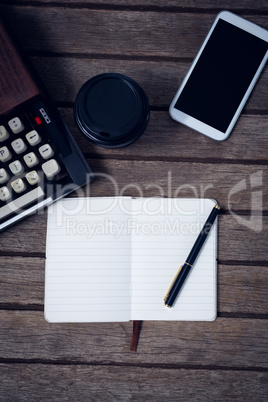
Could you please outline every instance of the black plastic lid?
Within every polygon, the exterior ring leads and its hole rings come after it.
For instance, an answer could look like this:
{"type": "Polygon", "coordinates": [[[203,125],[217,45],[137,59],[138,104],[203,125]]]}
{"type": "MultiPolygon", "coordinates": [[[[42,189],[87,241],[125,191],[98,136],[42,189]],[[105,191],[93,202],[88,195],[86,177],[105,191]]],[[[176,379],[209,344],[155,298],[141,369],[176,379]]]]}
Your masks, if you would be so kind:
{"type": "Polygon", "coordinates": [[[114,148],[126,146],[137,140],[144,132],[148,123],[150,115],[150,109],[148,99],[144,91],[135,81],[128,77],[120,74],[112,73],[98,75],[92,78],[85,83],[80,90],[77,95],[74,108],[74,116],[77,124],[80,129],[91,141],[100,146],[107,148],[114,148]]]}

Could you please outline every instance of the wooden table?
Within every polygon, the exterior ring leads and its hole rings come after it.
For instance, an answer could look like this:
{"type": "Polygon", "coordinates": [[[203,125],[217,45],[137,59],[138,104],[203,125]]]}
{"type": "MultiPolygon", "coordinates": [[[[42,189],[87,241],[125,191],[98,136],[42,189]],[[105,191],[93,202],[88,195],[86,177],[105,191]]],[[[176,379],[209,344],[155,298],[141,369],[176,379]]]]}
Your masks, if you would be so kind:
{"type": "Polygon", "coordinates": [[[82,191],[93,196],[136,195],[139,186],[143,196],[198,197],[215,198],[223,208],[219,218],[218,262],[218,318],[213,322],[143,322],[137,352],[130,352],[132,323],[49,324],[44,320],[43,310],[46,233],[46,213],[34,216],[1,234],[0,267],[0,314],[1,318],[0,337],[0,401],[26,400],[119,401],[133,400],[232,401],[267,401],[268,340],[267,267],[268,196],[267,175],[268,118],[267,98],[268,86],[268,69],[264,70],[230,138],[224,142],[213,141],[173,121],[168,115],[168,106],[218,12],[223,9],[228,9],[268,29],[268,2],[259,0],[215,1],[163,0],[100,0],[95,2],[74,0],[1,1],[0,8],[19,37],[27,53],[61,111],[96,175],[96,180],[82,191]],[[145,134],[134,144],[126,148],[111,150],[96,147],[83,138],[74,123],[72,108],[76,93],[84,82],[94,75],[106,72],[117,72],[130,76],[142,86],[148,95],[151,107],[151,119],[145,134]],[[101,177],[104,173],[114,178],[118,188],[109,180],[101,177]]]}

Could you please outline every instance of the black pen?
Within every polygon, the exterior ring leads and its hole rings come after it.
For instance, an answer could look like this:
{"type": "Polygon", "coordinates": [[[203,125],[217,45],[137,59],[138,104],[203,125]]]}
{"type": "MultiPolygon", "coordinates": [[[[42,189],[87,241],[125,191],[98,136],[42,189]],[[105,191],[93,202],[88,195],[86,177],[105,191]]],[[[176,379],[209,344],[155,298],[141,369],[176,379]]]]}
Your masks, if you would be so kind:
{"type": "Polygon", "coordinates": [[[176,298],[190,271],[190,270],[194,263],[206,239],[215,220],[218,215],[220,208],[218,205],[215,205],[212,210],[200,233],[197,238],[186,260],[182,266],[181,266],[172,282],[166,295],[164,299],[164,305],[171,308],[176,298]]]}

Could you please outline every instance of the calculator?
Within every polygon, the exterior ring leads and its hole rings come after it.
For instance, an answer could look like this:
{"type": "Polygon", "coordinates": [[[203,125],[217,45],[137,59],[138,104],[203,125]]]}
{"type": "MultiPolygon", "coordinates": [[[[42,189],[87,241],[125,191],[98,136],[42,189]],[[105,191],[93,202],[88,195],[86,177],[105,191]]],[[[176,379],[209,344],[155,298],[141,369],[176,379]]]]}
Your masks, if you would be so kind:
{"type": "Polygon", "coordinates": [[[0,116],[0,231],[6,227],[40,208],[46,206],[88,182],[93,178],[92,172],[65,124],[57,113],[53,105],[49,105],[47,100],[38,97],[28,101],[4,115],[0,116]]]}
{"type": "Polygon", "coordinates": [[[1,56],[0,67],[0,231],[15,223],[40,209],[45,207],[80,187],[91,181],[93,177],[92,171],[56,107],[38,81],[34,73],[25,61],[0,20],[0,52],[1,56]]]}

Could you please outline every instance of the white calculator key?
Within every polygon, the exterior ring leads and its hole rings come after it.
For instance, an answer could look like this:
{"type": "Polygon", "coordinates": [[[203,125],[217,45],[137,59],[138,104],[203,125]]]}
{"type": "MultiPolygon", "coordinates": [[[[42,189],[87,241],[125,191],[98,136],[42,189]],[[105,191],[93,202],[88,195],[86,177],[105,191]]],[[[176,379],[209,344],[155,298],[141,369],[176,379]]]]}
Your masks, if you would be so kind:
{"type": "Polygon", "coordinates": [[[0,149],[0,161],[5,162],[11,159],[12,155],[6,146],[5,146],[1,148],[0,149]]]}
{"type": "Polygon", "coordinates": [[[2,142],[9,138],[9,134],[6,129],[2,124],[0,127],[0,142],[2,142]]]}
{"type": "Polygon", "coordinates": [[[46,162],[42,165],[42,168],[47,178],[50,179],[54,176],[59,173],[61,169],[59,165],[55,159],[52,159],[46,162]]]}
{"type": "Polygon", "coordinates": [[[24,152],[27,148],[24,142],[20,137],[19,139],[15,140],[11,143],[11,145],[14,151],[18,154],[20,154],[24,152]]]}
{"type": "Polygon", "coordinates": [[[39,149],[40,154],[44,159],[48,159],[52,157],[54,155],[54,151],[53,150],[49,144],[44,144],[46,145],[42,145],[39,149]]]}
{"type": "Polygon", "coordinates": [[[23,156],[23,158],[25,162],[28,167],[32,167],[38,164],[39,161],[35,154],[32,152],[29,153],[23,156]]]}
{"type": "MultiPolygon", "coordinates": [[[[19,212],[21,208],[22,208],[30,204],[40,198],[44,196],[44,192],[40,186],[28,192],[27,192],[19,197],[0,208],[0,217],[1,219],[15,212],[19,212]]],[[[0,192],[1,194],[1,190],[0,188],[0,192]]]]}
{"type": "Polygon", "coordinates": [[[2,187],[0,189],[0,199],[1,201],[5,201],[9,199],[11,195],[10,192],[6,186],[2,187]]]}
{"type": "Polygon", "coordinates": [[[22,173],[24,171],[24,167],[23,166],[19,160],[17,160],[9,164],[9,167],[11,171],[14,175],[18,175],[22,173]]]}
{"type": "Polygon", "coordinates": [[[9,176],[7,172],[4,168],[0,168],[0,184],[2,184],[6,182],[7,180],[8,182],[9,176]]]}
{"type": "Polygon", "coordinates": [[[22,179],[18,178],[20,179],[17,179],[11,183],[11,185],[13,189],[16,193],[20,193],[24,191],[26,188],[26,186],[22,179]]]}
{"type": "Polygon", "coordinates": [[[24,126],[20,119],[17,117],[15,117],[9,121],[8,124],[10,128],[14,134],[17,134],[24,130],[24,126]]]}
{"type": "Polygon", "coordinates": [[[41,138],[37,132],[38,131],[33,130],[31,131],[30,132],[26,134],[26,138],[30,145],[33,146],[37,145],[39,142],[40,144],[41,138]]]}
{"type": "Polygon", "coordinates": [[[28,172],[25,177],[26,177],[27,180],[30,185],[34,185],[40,181],[40,178],[37,172],[35,171],[30,171],[32,172],[28,172]]]}

